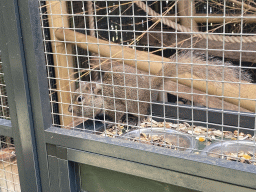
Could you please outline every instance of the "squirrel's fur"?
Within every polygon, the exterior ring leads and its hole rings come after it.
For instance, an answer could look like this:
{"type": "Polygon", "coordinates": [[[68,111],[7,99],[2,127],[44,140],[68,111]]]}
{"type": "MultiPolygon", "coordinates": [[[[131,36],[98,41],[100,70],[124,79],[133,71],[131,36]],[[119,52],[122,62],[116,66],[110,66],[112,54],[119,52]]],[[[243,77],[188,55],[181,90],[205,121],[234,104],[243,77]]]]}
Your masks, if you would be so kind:
{"type": "MultiPolygon", "coordinates": [[[[175,69],[166,63],[163,68],[157,75],[153,76],[146,72],[137,70],[133,67],[121,64],[121,63],[113,60],[108,62],[100,67],[103,72],[101,80],[90,82],[81,82],[79,87],[73,95],[72,103],[69,107],[69,111],[74,113],[75,115],[93,118],[98,114],[102,113],[110,117],[114,122],[118,122],[125,113],[132,114],[136,116],[142,115],[146,115],[151,101],[155,101],[157,97],[157,90],[162,88],[164,77],[175,77],[179,74],[186,73],[192,73],[199,78],[217,81],[237,82],[246,81],[250,82],[250,76],[243,72],[241,72],[239,81],[239,70],[234,69],[239,67],[236,67],[226,62],[225,62],[223,66],[223,62],[219,60],[211,60],[207,61],[203,60],[201,56],[194,56],[192,57],[188,54],[183,54],[178,57],[172,57],[169,62],[177,63],[175,69]]],[[[220,82],[215,82],[216,86],[220,85],[220,82]]]]}

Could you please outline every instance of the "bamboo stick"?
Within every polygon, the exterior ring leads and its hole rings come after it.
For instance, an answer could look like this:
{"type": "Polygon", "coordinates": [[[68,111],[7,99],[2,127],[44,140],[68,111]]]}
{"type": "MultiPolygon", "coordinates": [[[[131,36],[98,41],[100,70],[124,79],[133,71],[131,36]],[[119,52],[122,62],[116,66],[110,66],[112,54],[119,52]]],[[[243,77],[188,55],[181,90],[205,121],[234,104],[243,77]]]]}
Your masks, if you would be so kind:
{"type": "Polygon", "coordinates": [[[180,83],[179,82],[177,86],[177,82],[171,81],[165,81],[164,84],[164,89],[167,93],[170,92],[171,94],[181,98],[183,98],[189,101],[193,101],[196,105],[198,104],[209,107],[210,108],[215,108],[219,109],[236,111],[245,112],[251,112],[248,110],[243,108],[236,105],[219,99],[214,95],[212,96],[209,94],[206,95],[205,92],[195,89],[194,89],[189,86],[184,85],[180,83]]]}
{"type": "Polygon", "coordinates": [[[71,56],[67,56],[67,54],[72,54],[72,44],[66,44],[59,42],[55,42],[56,38],[54,28],[59,27],[65,27],[69,28],[69,24],[67,14],[67,7],[65,2],[48,1],[46,4],[48,13],[48,18],[50,30],[51,43],[53,55],[56,83],[58,99],[58,104],[60,119],[60,126],[66,127],[72,121],[72,117],[70,117],[70,113],[68,112],[68,108],[71,98],[70,91],[74,91],[74,84],[70,85],[70,81],[74,77],[70,74],[74,74],[73,69],[73,60],[71,56]]]}
{"type": "MultiPolygon", "coordinates": [[[[60,40],[69,41],[67,42],[78,44],[76,45],[80,47],[96,53],[99,51],[101,56],[124,60],[124,63],[128,65],[135,66],[139,69],[148,72],[150,69],[150,73],[157,74],[162,68],[162,62],[170,62],[170,59],[166,58],[142,51],[135,50],[131,48],[126,47],[113,43],[82,34],[71,30],[65,29],[57,29],[55,33],[56,37],[60,40]],[[150,58],[150,61],[145,61],[146,58],[150,58]]],[[[226,98],[227,97],[231,97],[247,99],[253,99],[251,100],[240,100],[240,106],[251,111],[255,111],[256,88],[256,84],[244,84],[236,85],[228,83],[224,83],[224,88],[218,87],[212,82],[205,83],[206,81],[193,76],[193,88],[212,95],[223,96],[225,101],[238,105],[239,102],[238,99],[226,98]]],[[[191,74],[186,73],[184,74],[178,74],[178,83],[191,87],[191,80],[181,79],[179,78],[191,78],[191,74]]],[[[177,66],[172,63],[167,64],[174,68],[177,66]]]]}
{"type": "MultiPolygon", "coordinates": [[[[204,80],[199,80],[201,79],[193,75],[193,88],[199,90],[203,92],[207,92],[205,91],[208,90],[208,94],[211,95],[224,96],[223,100],[236,105],[239,105],[239,101],[241,107],[247,109],[247,110],[255,112],[256,104],[256,84],[238,84],[224,83],[223,86],[225,87],[220,86],[216,86],[213,82],[207,82],[204,80]],[[252,100],[247,100],[249,99],[254,99],[252,100]]],[[[183,79],[178,79],[178,83],[191,87],[191,80],[183,79]]],[[[191,74],[187,73],[183,74],[179,74],[179,78],[191,78],[191,74]]]]}
{"type": "MultiPolygon", "coordinates": [[[[153,74],[157,74],[162,68],[161,62],[170,62],[170,59],[159,56],[152,54],[148,54],[147,52],[135,50],[134,49],[123,46],[103,40],[92,37],[88,35],[87,36],[81,33],[66,29],[65,30],[60,28],[56,30],[55,35],[60,40],[68,41],[70,43],[77,44],[77,46],[95,53],[98,53],[98,49],[101,56],[119,59],[124,60],[125,64],[132,66],[144,71],[149,71],[153,74]],[[150,60],[150,66],[149,64],[148,57],[150,60]]],[[[169,64],[172,65],[175,67],[175,64],[169,64]]]]}

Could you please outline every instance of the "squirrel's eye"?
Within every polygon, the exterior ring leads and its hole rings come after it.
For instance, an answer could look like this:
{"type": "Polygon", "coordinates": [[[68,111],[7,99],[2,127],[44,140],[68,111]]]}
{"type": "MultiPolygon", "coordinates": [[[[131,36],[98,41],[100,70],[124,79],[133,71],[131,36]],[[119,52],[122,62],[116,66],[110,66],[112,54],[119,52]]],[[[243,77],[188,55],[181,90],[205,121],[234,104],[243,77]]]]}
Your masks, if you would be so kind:
{"type": "Polygon", "coordinates": [[[78,96],[77,99],[78,102],[82,102],[83,98],[83,96],[78,96]]]}

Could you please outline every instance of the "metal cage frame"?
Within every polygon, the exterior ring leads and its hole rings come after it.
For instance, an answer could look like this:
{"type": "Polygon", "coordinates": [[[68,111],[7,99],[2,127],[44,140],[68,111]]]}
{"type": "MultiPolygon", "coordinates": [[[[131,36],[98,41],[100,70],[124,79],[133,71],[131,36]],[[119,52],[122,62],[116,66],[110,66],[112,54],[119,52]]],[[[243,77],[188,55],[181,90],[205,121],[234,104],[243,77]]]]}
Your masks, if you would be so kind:
{"type": "Polygon", "coordinates": [[[87,133],[57,128],[51,125],[51,114],[45,65],[45,60],[38,8],[38,0],[2,0],[0,4],[0,38],[6,85],[10,110],[11,120],[0,120],[0,131],[1,135],[13,137],[15,142],[21,187],[22,191],[79,191],[76,172],[76,163],[82,163],[129,174],[191,189],[202,191],[242,191],[247,192],[256,190],[256,167],[252,165],[245,165],[234,162],[227,162],[220,159],[213,159],[192,154],[183,154],[173,151],[166,152],[166,150],[143,144],[117,140],[110,138],[105,138],[87,133]]]}

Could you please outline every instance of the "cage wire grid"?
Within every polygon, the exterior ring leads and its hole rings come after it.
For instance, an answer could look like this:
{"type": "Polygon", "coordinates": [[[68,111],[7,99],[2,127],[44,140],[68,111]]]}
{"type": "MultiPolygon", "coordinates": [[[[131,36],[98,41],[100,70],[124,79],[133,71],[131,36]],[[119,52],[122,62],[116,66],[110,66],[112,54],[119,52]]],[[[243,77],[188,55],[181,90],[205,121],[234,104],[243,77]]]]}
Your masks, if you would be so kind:
{"type": "Polygon", "coordinates": [[[99,135],[148,144],[175,150],[196,153],[249,164],[255,164],[255,142],[254,131],[256,127],[255,120],[255,96],[250,95],[255,89],[255,45],[255,20],[256,2],[252,0],[244,1],[235,0],[221,1],[217,0],[205,1],[194,0],[184,1],[170,1],[143,1],[139,2],[127,1],[39,1],[40,12],[48,78],[53,125],[58,127],[99,134],[99,135]],[[250,120],[250,125],[243,123],[250,120]],[[199,114],[203,114],[204,118],[200,118],[199,114]]]}
{"type": "MultiPolygon", "coordinates": [[[[0,152],[0,191],[2,192],[13,191],[17,192],[21,191],[20,188],[19,178],[17,164],[16,156],[15,151],[15,147],[13,139],[10,137],[5,136],[1,135],[0,138],[1,147],[0,152]]],[[[3,63],[1,59],[1,50],[0,53],[0,78],[1,76],[0,83],[0,105],[1,109],[0,111],[1,115],[0,118],[10,120],[8,101],[6,90],[6,86],[4,80],[4,75],[2,67],[3,63]]]]}
{"type": "Polygon", "coordinates": [[[1,77],[0,82],[0,106],[1,108],[0,113],[0,117],[6,119],[10,119],[9,110],[8,102],[7,98],[6,87],[4,80],[4,74],[2,69],[1,52],[0,50],[0,68],[1,66],[0,73],[0,79],[1,77]]]}

